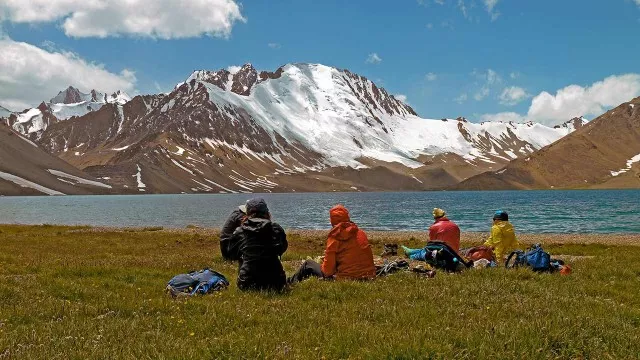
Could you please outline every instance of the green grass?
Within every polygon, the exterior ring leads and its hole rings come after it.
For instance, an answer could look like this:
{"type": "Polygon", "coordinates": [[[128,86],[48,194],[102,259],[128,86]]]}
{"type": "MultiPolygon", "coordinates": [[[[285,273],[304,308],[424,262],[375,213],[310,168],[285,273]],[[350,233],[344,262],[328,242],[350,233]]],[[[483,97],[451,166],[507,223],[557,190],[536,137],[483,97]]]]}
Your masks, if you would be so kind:
{"type": "MultiPolygon", "coordinates": [[[[572,276],[491,269],[451,275],[440,272],[431,280],[404,273],[368,282],[325,282],[312,279],[283,294],[242,293],[235,286],[236,266],[221,262],[217,236],[156,230],[95,232],[88,228],[0,226],[0,358],[93,359],[246,358],[355,359],[469,358],[544,358],[637,359],[640,355],[640,247],[607,245],[550,245],[545,248],[553,254],[595,256],[574,261],[572,276]],[[173,275],[209,266],[227,275],[233,284],[229,290],[209,296],[174,301],[163,292],[165,284],[173,275]]],[[[290,237],[290,248],[283,260],[294,260],[321,254],[324,238],[299,235],[290,237]]],[[[375,253],[380,253],[384,237],[372,239],[375,253]]]]}

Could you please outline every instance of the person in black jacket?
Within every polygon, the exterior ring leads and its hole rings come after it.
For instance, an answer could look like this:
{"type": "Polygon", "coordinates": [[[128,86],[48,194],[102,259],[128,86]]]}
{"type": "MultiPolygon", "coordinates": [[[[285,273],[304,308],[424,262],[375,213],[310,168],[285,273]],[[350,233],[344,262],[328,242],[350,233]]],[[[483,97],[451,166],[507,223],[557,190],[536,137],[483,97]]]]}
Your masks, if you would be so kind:
{"type": "Polygon", "coordinates": [[[220,248],[223,259],[229,261],[239,260],[238,243],[231,242],[234,231],[241,225],[246,215],[246,205],[241,205],[232,212],[221,229],[220,234],[220,248]]]}
{"type": "Polygon", "coordinates": [[[285,232],[281,226],[270,221],[271,216],[266,203],[263,199],[250,199],[246,205],[247,215],[241,226],[234,233],[230,242],[238,242],[239,262],[239,267],[237,285],[240,290],[282,290],[286,284],[286,276],[279,257],[287,250],[288,245],[285,232]]]}

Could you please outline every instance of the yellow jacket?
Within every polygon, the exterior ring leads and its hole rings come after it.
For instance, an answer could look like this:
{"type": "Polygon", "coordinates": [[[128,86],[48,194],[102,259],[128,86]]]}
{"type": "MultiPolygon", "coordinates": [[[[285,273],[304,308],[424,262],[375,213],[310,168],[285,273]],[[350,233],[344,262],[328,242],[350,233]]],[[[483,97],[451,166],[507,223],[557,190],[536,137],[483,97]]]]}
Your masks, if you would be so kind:
{"type": "Polygon", "coordinates": [[[500,264],[504,261],[504,257],[514,250],[518,248],[519,244],[516,238],[514,229],[511,223],[507,221],[496,221],[491,229],[491,235],[484,245],[494,248],[494,254],[498,263],[500,264]]]}

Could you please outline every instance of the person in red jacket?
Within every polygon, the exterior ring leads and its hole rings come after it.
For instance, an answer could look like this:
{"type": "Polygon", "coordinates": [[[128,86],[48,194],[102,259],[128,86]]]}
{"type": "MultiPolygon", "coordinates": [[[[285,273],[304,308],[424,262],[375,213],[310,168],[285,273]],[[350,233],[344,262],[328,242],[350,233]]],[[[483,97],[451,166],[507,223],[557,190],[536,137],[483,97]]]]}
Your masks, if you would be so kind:
{"type": "Polygon", "coordinates": [[[330,211],[330,220],[333,227],[329,233],[326,245],[324,260],[321,265],[312,260],[306,260],[295,274],[289,278],[289,283],[298,282],[312,276],[325,278],[346,279],[350,280],[371,279],[375,277],[375,269],[372,250],[365,232],[358,228],[356,224],[351,221],[348,210],[343,205],[336,205],[330,211]]]}
{"type": "MultiPolygon", "coordinates": [[[[435,207],[433,211],[434,222],[429,229],[429,237],[430,241],[439,241],[445,243],[455,251],[458,252],[460,247],[460,229],[454,222],[448,219],[444,210],[435,207]]],[[[404,253],[409,257],[422,251],[424,249],[413,249],[403,246],[404,253]]]]}

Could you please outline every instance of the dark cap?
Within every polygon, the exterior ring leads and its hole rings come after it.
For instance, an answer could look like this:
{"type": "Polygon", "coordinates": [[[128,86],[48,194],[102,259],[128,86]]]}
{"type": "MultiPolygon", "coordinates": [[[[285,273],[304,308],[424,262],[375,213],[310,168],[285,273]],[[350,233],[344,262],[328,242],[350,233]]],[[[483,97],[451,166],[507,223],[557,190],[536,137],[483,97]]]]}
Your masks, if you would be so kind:
{"type": "Polygon", "coordinates": [[[509,217],[507,212],[501,210],[497,210],[494,215],[493,218],[493,220],[497,220],[508,221],[509,217]]]}
{"type": "Polygon", "coordinates": [[[246,201],[246,214],[249,215],[265,215],[269,213],[269,210],[265,200],[261,198],[254,198],[246,201]]]}

